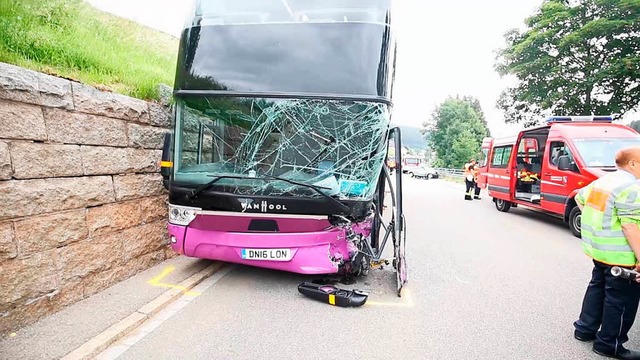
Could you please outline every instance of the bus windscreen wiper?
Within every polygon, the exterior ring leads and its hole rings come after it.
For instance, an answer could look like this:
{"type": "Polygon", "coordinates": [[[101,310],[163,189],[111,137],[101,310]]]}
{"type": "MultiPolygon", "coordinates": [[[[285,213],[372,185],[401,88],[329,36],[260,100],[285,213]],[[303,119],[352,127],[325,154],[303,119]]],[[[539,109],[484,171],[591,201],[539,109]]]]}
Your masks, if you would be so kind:
{"type": "Polygon", "coordinates": [[[264,180],[279,180],[294,185],[310,188],[336,204],[344,211],[349,211],[350,208],[338,200],[324,193],[321,189],[330,190],[330,188],[323,187],[299,182],[276,176],[264,174],[265,173],[257,173],[261,177],[241,176],[228,176],[224,175],[215,177],[210,181],[195,189],[187,196],[190,201],[203,191],[209,188],[221,179],[249,179],[266,181],[264,180]]]}
{"type": "Polygon", "coordinates": [[[192,200],[194,198],[203,191],[209,188],[215,184],[217,182],[222,179],[253,179],[253,178],[246,176],[228,176],[222,175],[224,176],[217,176],[213,179],[210,181],[191,191],[191,192],[188,197],[189,200],[192,200]]]}
{"type": "Polygon", "coordinates": [[[278,180],[289,183],[289,184],[296,185],[309,188],[315,191],[324,197],[328,199],[338,205],[341,209],[349,212],[350,208],[340,201],[332,197],[321,191],[321,189],[330,190],[330,188],[313,185],[299,182],[280,177],[266,174],[262,173],[257,173],[264,179],[271,179],[278,180]]]}

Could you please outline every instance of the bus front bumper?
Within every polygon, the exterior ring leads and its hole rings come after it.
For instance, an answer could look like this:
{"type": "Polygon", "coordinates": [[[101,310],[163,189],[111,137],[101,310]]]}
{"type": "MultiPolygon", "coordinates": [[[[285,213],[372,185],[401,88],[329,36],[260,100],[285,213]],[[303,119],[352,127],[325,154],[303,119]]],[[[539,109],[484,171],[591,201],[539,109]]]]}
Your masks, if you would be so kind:
{"type": "Polygon", "coordinates": [[[168,230],[171,248],[179,254],[190,257],[214,260],[303,274],[330,274],[337,273],[341,264],[349,258],[349,250],[344,230],[337,229],[309,232],[276,233],[236,232],[205,230],[190,227],[168,224],[168,230]]]}

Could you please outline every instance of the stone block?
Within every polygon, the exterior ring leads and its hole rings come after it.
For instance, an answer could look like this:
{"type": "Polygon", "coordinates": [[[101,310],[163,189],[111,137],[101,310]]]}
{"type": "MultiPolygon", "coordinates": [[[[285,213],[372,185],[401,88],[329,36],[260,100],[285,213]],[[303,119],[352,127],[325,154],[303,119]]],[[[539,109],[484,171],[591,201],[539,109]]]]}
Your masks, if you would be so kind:
{"type": "Polygon", "coordinates": [[[87,222],[92,237],[103,235],[165,218],[167,215],[167,208],[166,201],[164,196],[143,198],[135,200],[105,205],[88,209],[87,216],[87,222]]]}
{"type": "Polygon", "coordinates": [[[125,250],[125,261],[127,261],[149,253],[156,252],[164,248],[168,243],[168,239],[166,225],[166,221],[158,221],[153,223],[147,224],[126,230],[122,232],[122,237],[125,250]]]}
{"type": "Polygon", "coordinates": [[[171,103],[173,96],[173,88],[170,86],[160,83],[158,87],[160,102],[162,105],[169,106],[171,103]]]}
{"type": "Polygon", "coordinates": [[[13,173],[10,156],[9,147],[9,143],[2,141],[0,141],[0,180],[6,180],[11,178],[13,173]]]}
{"type": "Polygon", "coordinates": [[[165,134],[170,132],[169,130],[157,127],[133,124],[128,125],[128,132],[129,144],[130,146],[148,149],[158,149],[162,150],[164,143],[164,138],[165,134]]]}
{"type": "Polygon", "coordinates": [[[10,100],[51,107],[60,107],[69,109],[73,109],[73,101],[71,93],[71,82],[65,79],[22,68],[20,67],[0,62],[0,99],[10,100]]]}
{"type": "Polygon", "coordinates": [[[83,176],[82,160],[80,153],[80,147],[77,145],[65,145],[25,142],[12,142],[10,147],[14,172],[13,177],[17,179],[28,179],[73,176],[83,176]]]}
{"type": "Polygon", "coordinates": [[[96,206],[116,201],[111,176],[101,176],[99,177],[57,178],[48,179],[0,181],[0,204],[11,204],[11,206],[0,206],[0,220],[10,218],[35,215],[91,206],[96,206]]]}
{"type": "Polygon", "coordinates": [[[126,147],[128,143],[126,131],[126,121],[76,112],[71,112],[59,109],[45,109],[45,118],[48,131],[48,141],[72,144],[96,145],[117,146],[126,147]]]}
{"type": "Polygon", "coordinates": [[[70,109],[74,108],[72,93],[72,82],[68,80],[54,76],[38,73],[38,89],[40,93],[40,103],[38,104],[48,107],[53,107],[70,109]]]}
{"type": "Polygon", "coordinates": [[[15,222],[15,230],[16,238],[20,251],[20,257],[28,256],[35,253],[53,249],[87,238],[88,232],[87,225],[85,219],[85,209],[78,209],[49,215],[30,217],[26,219],[15,222]]]}
{"type": "Polygon", "coordinates": [[[85,175],[114,174],[137,173],[152,173],[159,172],[159,165],[162,151],[158,150],[102,147],[82,146],[81,150],[85,175]]]}
{"type": "Polygon", "coordinates": [[[173,122],[172,118],[173,116],[169,108],[154,102],[149,103],[150,119],[150,124],[157,126],[166,128],[170,128],[173,122]]]}
{"type": "Polygon", "coordinates": [[[135,275],[156,265],[167,259],[163,248],[160,250],[156,251],[142,255],[136,258],[129,259],[123,267],[122,272],[125,279],[135,275]]]}
{"type": "Polygon", "coordinates": [[[0,138],[5,139],[47,140],[47,135],[45,121],[41,107],[32,105],[15,102],[0,100],[0,138]]]}
{"type": "Polygon", "coordinates": [[[148,103],[142,100],[133,98],[119,94],[102,91],[87,85],[78,83],[72,83],[75,108],[78,111],[90,114],[99,115],[142,123],[149,123],[149,110],[148,103]]]}
{"type": "Polygon", "coordinates": [[[0,223],[0,262],[17,257],[18,254],[17,247],[14,237],[13,225],[9,221],[4,223],[0,223]]]}
{"type": "Polygon", "coordinates": [[[55,252],[49,252],[39,253],[26,258],[18,258],[5,261],[0,263],[0,284],[2,284],[2,291],[0,291],[0,313],[19,301],[23,303],[50,293],[57,289],[57,276],[55,258],[55,252]]]}
{"type": "Polygon", "coordinates": [[[75,243],[58,249],[58,266],[61,271],[62,284],[77,281],[87,276],[96,274],[116,268],[123,264],[123,239],[121,233],[114,233],[75,243]]]}
{"type": "Polygon", "coordinates": [[[122,175],[113,176],[114,186],[117,201],[128,200],[143,197],[166,194],[166,190],[163,186],[161,174],[154,173],[156,174],[122,175]]]}
{"type": "Polygon", "coordinates": [[[127,278],[128,272],[126,266],[120,266],[101,272],[88,275],[82,279],[83,295],[85,298],[104,290],[113,285],[127,278]]]}

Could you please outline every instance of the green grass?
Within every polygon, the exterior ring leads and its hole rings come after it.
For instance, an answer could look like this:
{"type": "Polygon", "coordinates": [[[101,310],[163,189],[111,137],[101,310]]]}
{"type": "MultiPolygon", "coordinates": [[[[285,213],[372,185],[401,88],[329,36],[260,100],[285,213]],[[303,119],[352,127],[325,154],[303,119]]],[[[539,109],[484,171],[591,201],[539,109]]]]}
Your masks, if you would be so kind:
{"type": "Polygon", "coordinates": [[[464,184],[465,182],[463,178],[446,175],[445,176],[444,174],[440,177],[444,180],[459,183],[464,184]]]}
{"type": "Polygon", "coordinates": [[[178,43],[175,37],[148,28],[131,21],[99,11],[82,0],[0,0],[0,61],[78,81],[104,89],[142,99],[159,99],[158,88],[159,83],[173,86],[178,43]]]}

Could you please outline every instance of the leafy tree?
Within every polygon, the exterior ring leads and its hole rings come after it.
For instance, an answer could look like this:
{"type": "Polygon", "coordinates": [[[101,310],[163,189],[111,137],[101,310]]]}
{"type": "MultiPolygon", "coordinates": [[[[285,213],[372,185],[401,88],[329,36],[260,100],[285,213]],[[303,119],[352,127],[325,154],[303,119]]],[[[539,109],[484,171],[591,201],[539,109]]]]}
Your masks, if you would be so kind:
{"type": "Polygon", "coordinates": [[[486,136],[490,137],[491,135],[490,131],[479,101],[477,98],[470,96],[465,96],[461,99],[469,103],[471,106],[476,112],[481,122],[484,126],[486,130],[487,134],[486,136]]]}
{"type": "Polygon", "coordinates": [[[486,127],[482,122],[478,114],[472,107],[470,103],[461,99],[450,97],[435,109],[432,115],[431,120],[424,123],[423,133],[428,133],[430,147],[436,154],[437,159],[436,164],[443,167],[461,168],[466,161],[478,153],[482,139],[487,136],[488,131],[486,127]]]}
{"type": "Polygon", "coordinates": [[[534,125],[545,115],[612,115],[617,119],[640,104],[640,36],[640,0],[545,0],[537,12],[526,20],[527,29],[523,32],[514,29],[505,34],[507,46],[498,52],[496,70],[503,76],[508,74],[515,75],[518,80],[517,86],[504,91],[496,105],[505,111],[505,122],[510,123],[522,123],[526,126],[534,125]]]}

